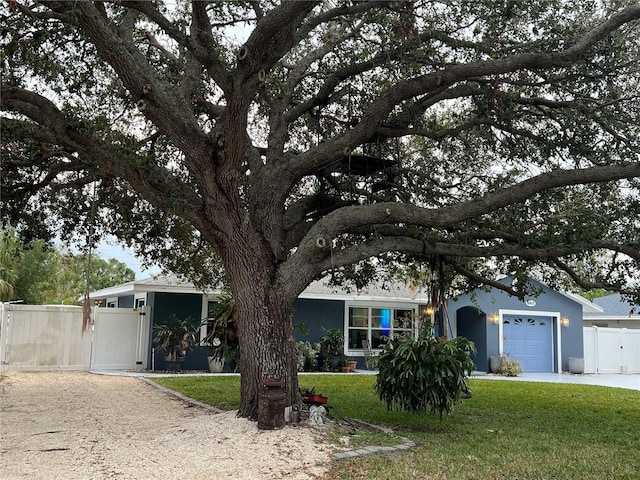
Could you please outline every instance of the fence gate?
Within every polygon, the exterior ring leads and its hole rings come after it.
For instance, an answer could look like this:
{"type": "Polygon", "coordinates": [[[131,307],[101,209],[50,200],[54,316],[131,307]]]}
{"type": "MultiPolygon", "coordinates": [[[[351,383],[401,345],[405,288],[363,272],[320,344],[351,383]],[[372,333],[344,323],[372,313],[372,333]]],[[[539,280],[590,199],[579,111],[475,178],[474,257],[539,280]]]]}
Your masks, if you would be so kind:
{"type": "Polygon", "coordinates": [[[99,370],[111,370],[115,369],[124,370],[146,369],[148,365],[150,333],[150,322],[149,307],[145,306],[136,309],[126,308],[94,308],[93,312],[94,324],[90,369],[94,371],[99,370]]]}
{"type": "Polygon", "coordinates": [[[585,373],[598,373],[603,374],[610,373],[640,373],[640,329],[611,328],[599,327],[584,327],[583,331],[585,366],[585,373]]]}

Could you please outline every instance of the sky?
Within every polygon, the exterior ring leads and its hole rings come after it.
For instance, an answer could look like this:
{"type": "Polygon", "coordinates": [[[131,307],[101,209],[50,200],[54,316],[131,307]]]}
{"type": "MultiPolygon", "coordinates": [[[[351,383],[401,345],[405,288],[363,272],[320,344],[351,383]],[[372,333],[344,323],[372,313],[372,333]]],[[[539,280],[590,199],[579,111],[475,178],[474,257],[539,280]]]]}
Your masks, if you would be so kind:
{"type": "Polygon", "coordinates": [[[136,257],[131,249],[119,245],[116,240],[105,240],[98,245],[97,254],[102,258],[106,260],[113,258],[126,264],[128,268],[129,268],[135,272],[135,279],[138,280],[144,279],[161,273],[160,267],[155,266],[145,269],[142,265],[142,261],[136,257]]]}

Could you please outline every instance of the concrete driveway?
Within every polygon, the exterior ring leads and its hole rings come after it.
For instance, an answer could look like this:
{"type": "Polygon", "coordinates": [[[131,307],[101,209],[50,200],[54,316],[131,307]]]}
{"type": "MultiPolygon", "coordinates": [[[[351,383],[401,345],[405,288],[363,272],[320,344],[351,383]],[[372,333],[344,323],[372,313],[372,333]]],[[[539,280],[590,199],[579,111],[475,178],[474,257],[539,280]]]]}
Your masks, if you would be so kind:
{"type": "Polygon", "coordinates": [[[640,390],[640,374],[590,374],[578,375],[574,374],[540,373],[525,373],[517,377],[506,377],[498,375],[484,374],[476,374],[471,378],[478,379],[489,379],[494,380],[560,383],[576,384],[595,385],[608,387],[621,388],[636,390],[640,390]]]}

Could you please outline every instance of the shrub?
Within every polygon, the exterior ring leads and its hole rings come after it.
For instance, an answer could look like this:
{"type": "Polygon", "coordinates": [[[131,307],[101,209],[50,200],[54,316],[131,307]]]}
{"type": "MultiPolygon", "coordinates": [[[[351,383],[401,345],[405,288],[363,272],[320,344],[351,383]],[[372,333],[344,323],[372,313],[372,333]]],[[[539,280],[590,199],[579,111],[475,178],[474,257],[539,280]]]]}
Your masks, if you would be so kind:
{"type": "Polygon", "coordinates": [[[514,377],[522,374],[522,369],[520,364],[518,360],[514,359],[510,359],[507,357],[503,357],[502,361],[497,373],[500,375],[511,377],[514,377]]]}
{"type": "Polygon", "coordinates": [[[320,350],[320,346],[317,342],[314,346],[309,341],[298,341],[295,345],[296,349],[298,370],[299,372],[306,371],[304,372],[317,371],[318,363],[318,357],[320,350]]]}
{"type": "Polygon", "coordinates": [[[460,337],[448,340],[425,334],[416,339],[411,336],[397,336],[389,340],[378,358],[379,373],[375,384],[375,388],[381,400],[385,402],[388,410],[395,409],[422,414],[428,410],[441,416],[452,411],[455,404],[462,396],[469,393],[467,377],[474,367],[470,354],[475,352],[475,346],[470,340],[460,337]]]}

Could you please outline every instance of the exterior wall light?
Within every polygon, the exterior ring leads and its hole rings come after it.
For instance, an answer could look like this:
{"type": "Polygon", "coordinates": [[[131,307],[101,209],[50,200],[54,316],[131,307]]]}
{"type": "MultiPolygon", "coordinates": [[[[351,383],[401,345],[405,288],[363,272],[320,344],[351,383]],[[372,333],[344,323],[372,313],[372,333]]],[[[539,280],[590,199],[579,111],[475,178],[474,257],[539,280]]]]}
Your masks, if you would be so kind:
{"type": "Polygon", "coordinates": [[[563,316],[560,321],[562,327],[566,327],[565,328],[570,326],[570,321],[568,317],[564,316],[563,316]]]}
{"type": "Polygon", "coordinates": [[[494,313],[490,315],[490,319],[491,323],[496,324],[498,324],[500,319],[498,313],[494,313]]]}

